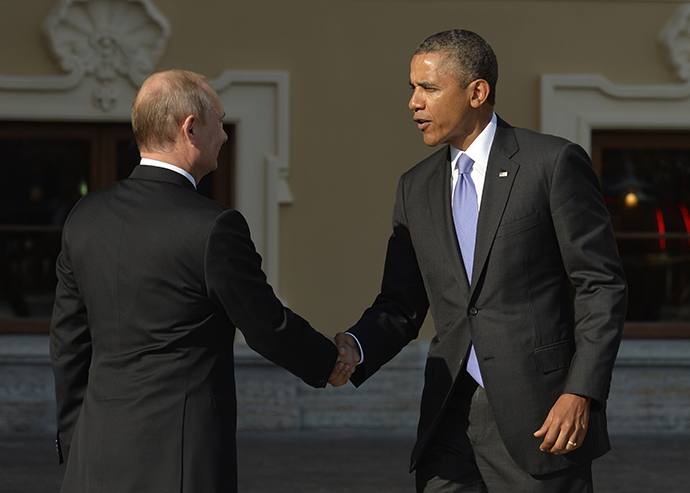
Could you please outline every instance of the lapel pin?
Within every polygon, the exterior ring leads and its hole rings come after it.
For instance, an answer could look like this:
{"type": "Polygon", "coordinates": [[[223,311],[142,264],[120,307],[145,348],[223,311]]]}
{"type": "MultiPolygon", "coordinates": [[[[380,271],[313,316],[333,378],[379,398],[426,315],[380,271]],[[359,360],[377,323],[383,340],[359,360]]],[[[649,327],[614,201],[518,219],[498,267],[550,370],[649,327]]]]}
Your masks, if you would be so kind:
{"type": "Polygon", "coordinates": [[[508,171],[501,171],[498,176],[501,178],[509,176],[508,175],[508,171]]]}

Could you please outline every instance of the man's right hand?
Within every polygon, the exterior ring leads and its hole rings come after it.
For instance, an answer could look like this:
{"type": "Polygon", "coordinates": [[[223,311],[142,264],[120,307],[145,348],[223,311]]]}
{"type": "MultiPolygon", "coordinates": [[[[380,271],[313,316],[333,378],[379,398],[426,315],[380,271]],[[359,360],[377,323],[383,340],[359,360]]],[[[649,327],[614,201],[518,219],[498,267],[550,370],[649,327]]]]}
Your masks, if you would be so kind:
{"type": "Polygon", "coordinates": [[[339,355],[334,369],[329,379],[329,383],[335,387],[343,385],[347,382],[354,371],[361,358],[358,345],[352,336],[340,331],[335,337],[335,343],[339,351],[339,355]]]}

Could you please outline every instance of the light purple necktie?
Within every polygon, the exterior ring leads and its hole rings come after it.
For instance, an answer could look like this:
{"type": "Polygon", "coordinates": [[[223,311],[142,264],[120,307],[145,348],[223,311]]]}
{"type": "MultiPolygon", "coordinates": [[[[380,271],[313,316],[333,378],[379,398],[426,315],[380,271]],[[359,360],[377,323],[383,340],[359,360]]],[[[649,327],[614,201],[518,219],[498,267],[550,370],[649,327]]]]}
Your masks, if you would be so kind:
{"type": "MultiPolygon", "coordinates": [[[[467,154],[462,153],[457,160],[458,176],[453,197],[452,212],[457,236],[468,280],[471,285],[478,215],[477,193],[470,174],[474,162],[467,154]]],[[[472,344],[467,364],[467,372],[483,387],[483,382],[479,368],[474,346],[472,344]]]]}

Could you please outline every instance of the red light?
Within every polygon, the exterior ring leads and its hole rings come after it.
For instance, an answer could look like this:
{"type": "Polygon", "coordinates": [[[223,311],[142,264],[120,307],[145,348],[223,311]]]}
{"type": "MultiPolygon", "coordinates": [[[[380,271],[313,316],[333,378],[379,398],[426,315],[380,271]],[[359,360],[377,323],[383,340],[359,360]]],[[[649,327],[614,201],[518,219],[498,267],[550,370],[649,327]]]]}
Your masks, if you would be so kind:
{"type": "Polygon", "coordinates": [[[664,220],[663,213],[659,207],[656,210],[657,221],[659,234],[662,235],[660,239],[660,249],[662,252],[666,251],[666,240],[663,236],[666,233],[665,224],[664,220]]]}
{"type": "Polygon", "coordinates": [[[686,205],[682,203],[681,202],[678,206],[678,207],[681,213],[685,224],[686,232],[690,233],[690,213],[686,205]]]}

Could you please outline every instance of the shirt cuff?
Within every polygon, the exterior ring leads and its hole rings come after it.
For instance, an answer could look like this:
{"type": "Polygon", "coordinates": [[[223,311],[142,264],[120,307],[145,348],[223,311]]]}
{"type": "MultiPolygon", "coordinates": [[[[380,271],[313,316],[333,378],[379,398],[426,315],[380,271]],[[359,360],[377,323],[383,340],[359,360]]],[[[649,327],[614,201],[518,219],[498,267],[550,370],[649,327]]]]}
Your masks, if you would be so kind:
{"type": "Polygon", "coordinates": [[[346,332],[346,334],[351,336],[356,342],[359,348],[360,356],[360,360],[358,364],[358,366],[364,362],[364,353],[361,345],[357,337],[353,334],[349,332],[346,332]]]}

